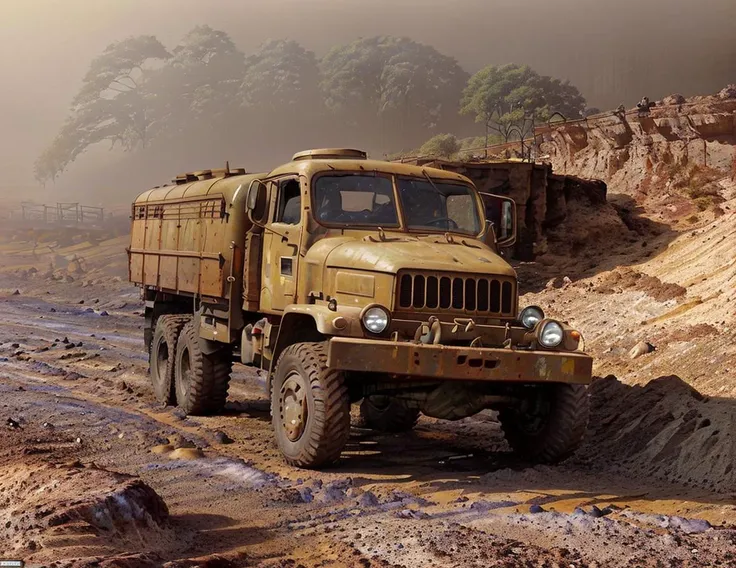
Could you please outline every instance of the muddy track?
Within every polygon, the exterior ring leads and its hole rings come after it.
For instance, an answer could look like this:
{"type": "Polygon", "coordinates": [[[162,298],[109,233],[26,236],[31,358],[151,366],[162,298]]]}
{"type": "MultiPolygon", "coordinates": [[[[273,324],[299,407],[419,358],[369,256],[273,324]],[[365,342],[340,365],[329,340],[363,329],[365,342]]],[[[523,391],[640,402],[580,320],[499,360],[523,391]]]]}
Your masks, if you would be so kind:
{"type": "MultiPolygon", "coordinates": [[[[725,566],[736,564],[735,496],[699,483],[671,484],[627,467],[615,454],[626,450],[612,444],[604,456],[590,452],[559,467],[533,467],[510,456],[497,424],[489,414],[453,423],[424,419],[411,434],[382,435],[354,428],[339,466],[318,473],[286,467],[272,440],[267,402],[257,374],[237,369],[224,415],[212,417],[186,417],[177,410],[156,405],[148,380],[138,304],[105,290],[77,289],[86,302],[78,305],[79,298],[9,296],[0,303],[0,440],[3,481],[19,479],[48,493],[41,504],[36,492],[24,493],[9,481],[2,494],[8,505],[25,507],[9,516],[0,541],[8,556],[24,557],[32,564],[138,566],[236,565],[291,566],[725,566]],[[40,512],[52,507],[77,512],[52,527],[40,512]],[[85,521],[85,511],[104,511],[114,520],[108,525],[85,521]],[[164,515],[153,495],[159,495],[168,510],[164,515]]],[[[602,436],[600,425],[590,435],[602,436]]]]}

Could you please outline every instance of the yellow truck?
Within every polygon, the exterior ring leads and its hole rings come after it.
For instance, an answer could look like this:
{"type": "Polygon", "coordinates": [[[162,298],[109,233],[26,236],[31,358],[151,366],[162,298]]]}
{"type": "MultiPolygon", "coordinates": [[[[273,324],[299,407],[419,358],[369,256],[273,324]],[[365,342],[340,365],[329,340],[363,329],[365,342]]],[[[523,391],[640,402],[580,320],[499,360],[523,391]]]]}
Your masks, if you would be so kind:
{"type": "Polygon", "coordinates": [[[129,279],[141,288],[145,306],[145,338],[154,392],[161,403],[176,404],[190,414],[215,414],[225,406],[233,362],[266,371],[275,439],[287,462],[298,467],[316,468],[337,461],[350,433],[350,404],[359,402],[363,426],[385,431],[411,430],[421,413],[441,419],[457,420],[487,409],[496,409],[509,446],[529,460],[552,463],[568,457],[580,444],[588,419],[592,358],[579,350],[580,334],[563,322],[548,318],[535,305],[519,310],[516,273],[499,252],[515,242],[516,204],[506,197],[480,193],[465,176],[444,170],[368,159],[364,151],[326,148],[297,153],[290,162],[270,172],[252,174],[233,169],[205,170],[178,176],[172,184],[144,192],[133,202],[129,279]]]}

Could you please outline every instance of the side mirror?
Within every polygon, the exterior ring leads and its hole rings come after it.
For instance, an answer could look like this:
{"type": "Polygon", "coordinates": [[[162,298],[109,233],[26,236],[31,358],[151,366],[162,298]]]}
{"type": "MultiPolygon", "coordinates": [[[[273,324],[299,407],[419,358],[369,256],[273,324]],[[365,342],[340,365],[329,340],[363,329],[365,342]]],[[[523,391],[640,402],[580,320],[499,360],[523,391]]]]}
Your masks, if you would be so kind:
{"type": "Polygon", "coordinates": [[[492,194],[480,192],[485,206],[486,222],[490,225],[487,230],[494,233],[495,237],[495,243],[498,248],[511,247],[516,241],[516,229],[517,225],[516,206],[515,202],[509,198],[492,194]]]}
{"type": "Polygon", "coordinates": [[[246,207],[249,219],[253,223],[258,225],[263,223],[266,215],[268,200],[267,189],[264,183],[259,180],[253,180],[248,189],[246,197],[246,207]]]}

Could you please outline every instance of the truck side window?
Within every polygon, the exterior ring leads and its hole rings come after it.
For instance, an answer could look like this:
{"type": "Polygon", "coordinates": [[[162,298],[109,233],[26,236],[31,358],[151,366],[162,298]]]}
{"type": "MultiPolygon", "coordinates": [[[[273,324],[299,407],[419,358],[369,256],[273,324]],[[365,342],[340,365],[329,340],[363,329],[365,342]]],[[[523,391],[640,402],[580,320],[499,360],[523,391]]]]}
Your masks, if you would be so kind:
{"type": "Polygon", "coordinates": [[[281,223],[292,225],[296,225],[300,223],[301,217],[301,199],[300,186],[298,180],[293,179],[281,182],[279,190],[279,200],[278,198],[279,207],[275,221],[281,223]]]}

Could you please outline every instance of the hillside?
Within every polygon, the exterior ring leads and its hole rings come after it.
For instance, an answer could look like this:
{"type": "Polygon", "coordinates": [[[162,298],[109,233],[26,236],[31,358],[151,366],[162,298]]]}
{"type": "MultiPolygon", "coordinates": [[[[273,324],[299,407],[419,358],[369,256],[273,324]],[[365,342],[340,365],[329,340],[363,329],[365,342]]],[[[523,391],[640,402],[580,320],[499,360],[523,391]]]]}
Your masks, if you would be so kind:
{"type": "MultiPolygon", "coordinates": [[[[537,303],[581,327],[589,349],[596,357],[596,373],[613,373],[629,383],[642,383],[663,375],[677,374],[706,395],[736,396],[736,347],[736,253],[736,88],[725,89],[716,96],[687,99],[674,95],[656,103],[647,117],[632,111],[602,115],[583,121],[558,125],[543,131],[542,149],[557,172],[601,179],[608,185],[608,200],[619,212],[628,229],[620,247],[621,235],[611,234],[609,247],[596,242],[574,254],[565,256],[545,255],[518,267],[530,291],[522,302],[537,303]],[[643,341],[656,348],[632,359],[630,351],[643,341]]],[[[575,229],[597,233],[595,220],[575,229]]]]}

